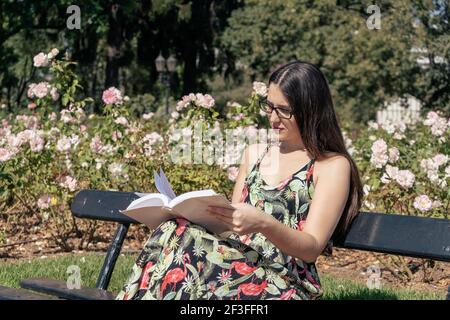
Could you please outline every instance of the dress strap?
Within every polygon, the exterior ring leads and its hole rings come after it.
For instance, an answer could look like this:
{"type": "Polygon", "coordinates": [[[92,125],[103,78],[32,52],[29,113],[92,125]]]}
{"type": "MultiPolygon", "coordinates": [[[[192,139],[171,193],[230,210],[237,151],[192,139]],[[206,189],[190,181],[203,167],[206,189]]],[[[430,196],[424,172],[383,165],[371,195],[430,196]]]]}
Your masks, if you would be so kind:
{"type": "Polygon", "coordinates": [[[268,151],[270,147],[270,143],[269,145],[268,143],[264,151],[258,160],[255,166],[259,169],[260,163],[261,163],[263,158],[268,151]]]}
{"type": "Polygon", "coordinates": [[[307,174],[306,179],[307,189],[308,195],[310,199],[312,198],[309,191],[310,189],[310,184],[314,182],[313,177],[314,168],[314,164],[316,159],[314,157],[310,162],[307,168],[307,174]]]}
{"type": "Polygon", "coordinates": [[[256,169],[260,170],[259,169],[260,162],[261,162],[264,156],[268,151],[268,150],[270,147],[270,145],[268,144],[265,149],[264,151],[257,161],[252,167],[252,168],[249,172],[249,173],[254,171],[256,169]]]}

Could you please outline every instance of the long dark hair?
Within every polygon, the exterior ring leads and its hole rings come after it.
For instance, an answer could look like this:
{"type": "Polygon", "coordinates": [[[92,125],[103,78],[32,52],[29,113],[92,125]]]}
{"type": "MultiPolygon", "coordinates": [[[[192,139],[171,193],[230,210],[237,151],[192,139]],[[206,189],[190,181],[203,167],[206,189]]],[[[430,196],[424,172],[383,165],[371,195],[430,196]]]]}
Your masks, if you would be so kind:
{"type": "Polygon", "coordinates": [[[343,240],[350,225],[359,212],[361,205],[363,193],[359,172],[355,163],[346,148],[342,132],[340,128],[327,81],[318,67],[310,63],[295,60],[279,67],[271,75],[268,82],[278,85],[292,108],[305,147],[314,158],[322,158],[325,152],[335,152],[347,158],[351,165],[351,176],[349,196],[339,222],[332,236],[333,241],[338,242],[343,240]]]}

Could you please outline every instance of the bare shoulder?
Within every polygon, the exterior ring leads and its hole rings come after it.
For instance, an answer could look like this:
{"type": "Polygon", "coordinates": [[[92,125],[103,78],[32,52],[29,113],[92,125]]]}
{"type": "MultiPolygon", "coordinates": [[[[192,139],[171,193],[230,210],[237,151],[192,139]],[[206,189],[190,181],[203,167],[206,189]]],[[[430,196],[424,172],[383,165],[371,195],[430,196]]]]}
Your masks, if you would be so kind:
{"type": "Polygon", "coordinates": [[[338,153],[332,152],[326,152],[321,158],[317,158],[315,162],[314,179],[316,183],[320,177],[329,176],[342,175],[349,176],[351,169],[351,164],[349,160],[344,156],[338,153]]]}

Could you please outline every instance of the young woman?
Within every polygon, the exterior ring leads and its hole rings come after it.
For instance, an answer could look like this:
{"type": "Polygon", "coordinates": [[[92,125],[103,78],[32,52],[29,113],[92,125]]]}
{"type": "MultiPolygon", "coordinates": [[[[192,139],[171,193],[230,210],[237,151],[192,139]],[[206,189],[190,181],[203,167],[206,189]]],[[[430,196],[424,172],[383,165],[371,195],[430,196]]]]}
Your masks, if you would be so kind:
{"type": "Polygon", "coordinates": [[[267,113],[272,128],[279,129],[279,145],[250,145],[244,152],[232,198],[234,210],[211,206],[209,213],[227,225],[233,234],[225,239],[207,231],[202,227],[181,219],[170,220],[162,224],[152,233],[134,266],[130,277],[117,298],[122,299],[317,299],[324,294],[315,264],[319,254],[330,251],[333,241],[343,236],[361,206],[362,188],[357,167],[347,151],[335,112],[326,79],[317,67],[308,63],[295,61],[279,67],[270,77],[267,100],[261,103],[261,108],[267,113]]]}

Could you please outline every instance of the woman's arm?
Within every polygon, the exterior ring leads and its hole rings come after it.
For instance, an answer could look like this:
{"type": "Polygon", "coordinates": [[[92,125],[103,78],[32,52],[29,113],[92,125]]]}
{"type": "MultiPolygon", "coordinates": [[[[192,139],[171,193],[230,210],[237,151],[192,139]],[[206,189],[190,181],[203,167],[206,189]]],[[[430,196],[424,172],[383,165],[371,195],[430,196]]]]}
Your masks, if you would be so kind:
{"type": "Polygon", "coordinates": [[[233,190],[232,201],[233,204],[239,202],[241,197],[244,184],[244,181],[247,173],[248,167],[248,146],[244,151],[242,157],[238,175],[236,179],[235,185],[233,190]]]}
{"type": "Polygon", "coordinates": [[[229,225],[231,230],[240,234],[245,234],[255,232],[260,232],[277,247],[286,254],[299,258],[307,262],[314,262],[324,249],[339,221],[348,196],[350,183],[350,164],[346,158],[336,156],[333,160],[329,159],[323,166],[314,191],[314,198],[310,206],[308,215],[302,231],[296,230],[280,222],[273,217],[250,205],[241,203],[233,204],[235,211],[214,207],[211,211],[216,217],[229,225]]]}

